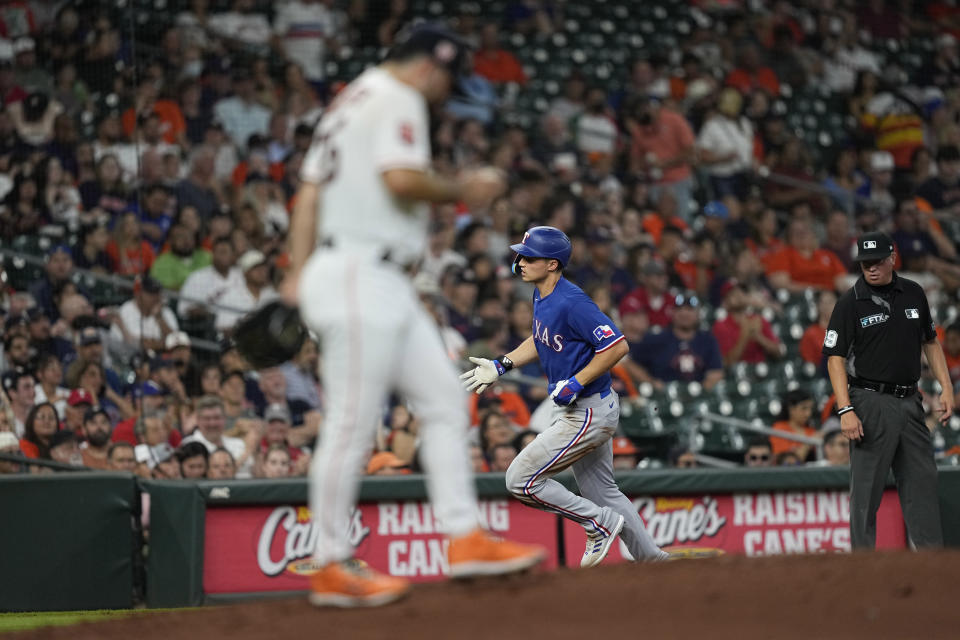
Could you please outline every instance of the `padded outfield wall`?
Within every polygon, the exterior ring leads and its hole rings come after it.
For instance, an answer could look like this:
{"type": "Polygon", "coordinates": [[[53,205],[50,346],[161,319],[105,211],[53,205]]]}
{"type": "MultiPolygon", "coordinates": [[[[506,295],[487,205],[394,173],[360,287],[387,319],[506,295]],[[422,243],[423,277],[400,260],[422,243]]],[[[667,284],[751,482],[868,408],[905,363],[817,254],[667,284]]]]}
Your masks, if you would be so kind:
{"type": "MultiPolygon", "coordinates": [[[[150,607],[190,606],[304,591],[315,532],[307,506],[307,482],[303,479],[260,481],[143,481],[124,474],[88,473],[0,477],[0,598],[0,611],[129,608],[142,591],[150,607]],[[137,528],[141,490],[150,496],[150,526],[145,573],[138,570],[143,553],[137,528]]],[[[847,468],[636,471],[617,474],[620,486],[634,502],[659,545],[704,548],[749,555],[848,551],[847,468]]],[[[440,580],[445,573],[445,544],[429,505],[421,476],[365,479],[350,531],[359,557],[384,570],[418,581],[440,580]]],[[[521,505],[506,494],[502,474],[486,474],[476,479],[483,523],[496,532],[515,539],[541,543],[551,552],[546,567],[577,566],[584,539],[579,527],[560,518],[521,505]]],[[[960,469],[941,469],[939,492],[947,545],[960,548],[960,469]]],[[[888,491],[878,519],[878,546],[903,549],[906,539],[895,491],[888,491]]],[[[606,562],[624,561],[626,549],[616,546],[606,562]]],[[[572,488],[572,475],[557,477],[572,488]]]]}

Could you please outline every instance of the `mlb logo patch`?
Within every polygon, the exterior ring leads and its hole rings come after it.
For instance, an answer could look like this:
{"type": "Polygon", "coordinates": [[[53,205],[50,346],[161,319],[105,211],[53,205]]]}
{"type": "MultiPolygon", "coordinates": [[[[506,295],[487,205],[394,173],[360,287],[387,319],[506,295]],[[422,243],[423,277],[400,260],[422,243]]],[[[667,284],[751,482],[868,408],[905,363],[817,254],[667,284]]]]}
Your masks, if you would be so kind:
{"type": "Polygon", "coordinates": [[[868,241],[864,241],[863,246],[864,249],[874,249],[878,246],[877,245],[876,241],[870,240],[866,240],[868,241]]]}
{"type": "Polygon", "coordinates": [[[905,314],[908,319],[919,319],[919,314],[918,309],[914,308],[905,309],[905,314]]]}
{"type": "Polygon", "coordinates": [[[613,337],[615,333],[612,328],[608,325],[600,325],[595,329],[593,333],[597,340],[600,341],[607,338],[613,337]]]}

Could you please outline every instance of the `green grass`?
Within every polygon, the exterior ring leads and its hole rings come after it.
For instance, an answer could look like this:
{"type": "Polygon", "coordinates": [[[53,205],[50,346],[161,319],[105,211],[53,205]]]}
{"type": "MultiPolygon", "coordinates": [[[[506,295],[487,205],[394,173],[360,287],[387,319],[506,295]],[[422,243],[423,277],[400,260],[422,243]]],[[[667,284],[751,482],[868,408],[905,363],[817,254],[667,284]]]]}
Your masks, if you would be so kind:
{"type": "Polygon", "coordinates": [[[14,631],[20,631],[49,626],[63,626],[75,624],[82,622],[95,622],[110,619],[138,615],[148,612],[170,611],[174,609],[129,609],[111,610],[104,610],[45,612],[0,613],[0,633],[14,631]]]}

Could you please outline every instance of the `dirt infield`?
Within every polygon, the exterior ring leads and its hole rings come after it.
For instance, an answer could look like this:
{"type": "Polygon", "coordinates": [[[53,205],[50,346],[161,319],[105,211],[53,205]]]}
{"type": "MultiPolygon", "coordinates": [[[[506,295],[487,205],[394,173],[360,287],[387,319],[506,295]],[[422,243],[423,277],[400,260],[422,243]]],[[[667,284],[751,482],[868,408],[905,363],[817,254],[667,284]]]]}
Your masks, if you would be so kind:
{"type": "Polygon", "coordinates": [[[315,610],[301,598],[169,613],[148,614],[132,618],[11,634],[4,638],[84,640],[219,640],[327,638],[375,639],[438,638],[446,639],[499,638],[709,638],[713,639],[786,638],[960,638],[960,552],[916,553],[902,552],[762,558],[728,557],[679,561],[655,566],[617,565],[582,571],[569,570],[458,584],[449,583],[418,586],[405,601],[376,610],[315,610]]]}

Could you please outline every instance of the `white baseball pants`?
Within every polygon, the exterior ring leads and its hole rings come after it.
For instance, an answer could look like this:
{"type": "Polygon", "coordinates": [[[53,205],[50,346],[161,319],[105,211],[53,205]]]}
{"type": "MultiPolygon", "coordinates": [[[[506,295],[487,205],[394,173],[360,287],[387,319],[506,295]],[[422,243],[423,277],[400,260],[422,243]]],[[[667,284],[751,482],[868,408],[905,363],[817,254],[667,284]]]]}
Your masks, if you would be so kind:
{"type": "Polygon", "coordinates": [[[315,252],[303,269],[299,293],[301,313],[306,325],[321,336],[322,352],[321,376],[325,390],[326,412],[310,472],[310,509],[319,530],[315,558],[321,564],[345,560],[354,554],[348,538],[351,512],[388,393],[395,390],[407,400],[420,422],[420,455],[427,474],[427,487],[435,512],[447,533],[460,536],[478,527],[476,498],[466,438],[468,424],[463,391],[452,363],[448,360],[435,323],[418,300],[409,278],[398,268],[382,260],[377,249],[361,250],[332,249],[315,252]]]}
{"type": "Polygon", "coordinates": [[[531,506],[562,515],[581,524],[588,533],[608,534],[617,514],[623,515],[625,520],[621,536],[631,555],[638,560],[663,559],[667,554],[659,549],[646,529],[635,506],[620,490],[615,481],[613,470],[612,437],[619,422],[619,398],[612,389],[607,395],[597,394],[579,399],[570,407],[556,407],[552,425],[520,452],[508,469],[506,475],[507,488],[518,499],[531,506]],[[550,477],[571,466],[582,496],[573,493],[550,477]]]}

